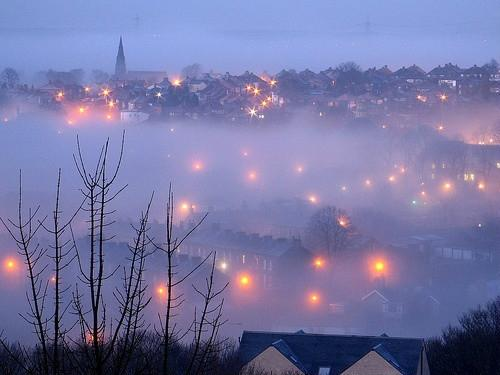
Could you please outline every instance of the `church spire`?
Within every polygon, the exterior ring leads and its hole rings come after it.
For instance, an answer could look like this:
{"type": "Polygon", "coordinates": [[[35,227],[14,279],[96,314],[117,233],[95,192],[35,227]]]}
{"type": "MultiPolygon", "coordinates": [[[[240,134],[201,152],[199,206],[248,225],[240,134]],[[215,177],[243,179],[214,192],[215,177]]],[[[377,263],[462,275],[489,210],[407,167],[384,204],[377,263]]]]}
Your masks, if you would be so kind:
{"type": "Polygon", "coordinates": [[[124,50],[123,46],[122,37],[120,37],[120,39],[118,51],[116,59],[115,70],[115,77],[119,79],[125,77],[127,70],[126,71],[126,66],[124,50]]]}

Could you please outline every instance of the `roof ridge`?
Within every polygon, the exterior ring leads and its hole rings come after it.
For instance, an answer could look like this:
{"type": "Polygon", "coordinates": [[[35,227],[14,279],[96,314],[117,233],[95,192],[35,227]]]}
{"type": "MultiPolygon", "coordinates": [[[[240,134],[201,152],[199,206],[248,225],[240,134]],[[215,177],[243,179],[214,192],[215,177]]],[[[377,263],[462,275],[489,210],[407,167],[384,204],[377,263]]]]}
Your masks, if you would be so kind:
{"type": "Polygon", "coordinates": [[[417,337],[406,337],[390,336],[386,337],[378,335],[359,335],[337,334],[315,333],[309,333],[307,332],[299,334],[295,332],[280,332],[268,331],[248,330],[244,330],[242,334],[249,333],[263,334],[276,335],[303,336],[318,336],[333,337],[331,336],[340,337],[344,337],[367,338],[376,338],[385,340],[389,339],[410,340],[414,340],[423,341],[425,338],[417,337]]]}

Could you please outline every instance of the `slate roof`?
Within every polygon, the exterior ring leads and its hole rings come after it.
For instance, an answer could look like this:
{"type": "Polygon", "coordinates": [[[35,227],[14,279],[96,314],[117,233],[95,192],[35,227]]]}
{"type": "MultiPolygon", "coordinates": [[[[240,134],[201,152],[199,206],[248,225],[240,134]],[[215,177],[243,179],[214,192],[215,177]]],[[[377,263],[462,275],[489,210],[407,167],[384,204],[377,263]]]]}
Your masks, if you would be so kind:
{"type": "Polygon", "coordinates": [[[423,347],[423,340],[412,338],[398,338],[378,336],[357,336],[290,333],[244,331],[240,342],[239,355],[243,363],[248,363],[266,349],[281,340],[286,343],[288,350],[296,356],[297,360],[304,369],[308,375],[316,375],[320,367],[331,367],[330,375],[340,374],[371,351],[375,351],[395,366],[404,375],[416,375],[421,351],[423,347]]]}
{"type": "Polygon", "coordinates": [[[306,373],[307,371],[305,367],[300,361],[298,358],[285,341],[281,339],[280,339],[272,344],[272,346],[276,349],[292,363],[303,372],[306,373]]]}

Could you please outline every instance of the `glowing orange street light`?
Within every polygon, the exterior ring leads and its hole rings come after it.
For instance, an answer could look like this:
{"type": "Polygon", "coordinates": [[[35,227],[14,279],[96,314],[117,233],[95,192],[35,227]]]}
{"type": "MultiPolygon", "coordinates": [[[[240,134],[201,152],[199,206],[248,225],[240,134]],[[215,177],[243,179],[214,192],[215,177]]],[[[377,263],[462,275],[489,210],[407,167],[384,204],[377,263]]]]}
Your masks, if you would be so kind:
{"type": "Polygon", "coordinates": [[[269,81],[269,85],[272,87],[275,87],[277,83],[277,81],[273,79],[269,81]]]}
{"type": "Polygon", "coordinates": [[[84,89],[85,93],[89,93],[91,89],[89,88],[91,87],[86,86],[84,89]]]}
{"type": "Polygon", "coordinates": [[[477,186],[479,190],[484,190],[486,187],[484,183],[482,182],[478,183],[478,186],[477,186]]]}
{"type": "Polygon", "coordinates": [[[190,206],[189,203],[185,202],[181,203],[180,207],[182,211],[188,211],[190,206]]]}
{"type": "Polygon", "coordinates": [[[366,185],[364,186],[370,187],[372,185],[372,181],[370,179],[366,179],[364,183],[366,185]]]}
{"type": "Polygon", "coordinates": [[[62,100],[64,97],[64,93],[65,92],[62,91],[58,92],[56,96],[58,100],[62,100]]]}
{"type": "Polygon", "coordinates": [[[101,93],[102,93],[102,95],[106,97],[109,96],[110,92],[110,90],[106,88],[104,89],[103,89],[101,93]]]}
{"type": "Polygon", "coordinates": [[[375,271],[377,271],[379,273],[383,272],[385,269],[385,264],[384,262],[379,260],[380,261],[376,261],[374,265],[375,271]]]}
{"type": "Polygon", "coordinates": [[[111,120],[112,119],[112,115],[111,114],[107,114],[106,117],[107,120],[111,120]]]}
{"type": "Polygon", "coordinates": [[[85,112],[85,108],[83,107],[79,107],[79,113],[82,114],[85,112]]]}
{"type": "Polygon", "coordinates": [[[246,274],[243,274],[238,277],[238,283],[241,288],[247,288],[251,286],[252,281],[250,276],[246,274]]]}
{"type": "Polygon", "coordinates": [[[114,103],[111,99],[111,101],[109,101],[108,105],[110,109],[114,108],[115,106],[115,101],[114,103]]]}
{"type": "Polygon", "coordinates": [[[296,172],[300,174],[301,173],[304,171],[304,167],[301,165],[297,165],[296,168],[296,172]]]}
{"type": "Polygon", "coordinates": [[[179,79],[174,79],[172,83],[173,86],[176,87],[180,87],[182,83],[183,82],[179,79]]]}
{"type": "Polygon", "coordinates": [[[16,271],[18,266],[16,261],[14,258],[8,257],[10,258],[5,259],[4,264],[4,268],[8,273],[12,273],[16,271]]]}
{"type": "Polygon", "coordinates": [[[443,93],[443,94],[440,95],[439,98],[442,102],[445,102],[448,98],[448,96],[447,95],[443,93]]]}
{"type": "Polygon", "coordinates": [[[348,219],[344,217],[340,217],[339,219],[338,217],[338,223],[341,227],[345,228],[348,227],[349,223],[348,219]]]}
{"type": "Polygon", "coordinates": [[[258,96],[260,94],[261,90],[256,87],[255,87],[253,91],[254,96],[258,96]]]}
{"type": "Polygon", "coordinates": [[[317,305],[320,301],[320,296],[319,294],[315,292],[310,292],[312,293],[309,293],[308,299],[311,305],[317,305]]]}
{"type": "Polygon", "coordinates": [[[324,267],[325,263],[324,259],[320,257],[316,257],[318,258],[315,258],[313,264],[316,269],[320,269],[324,267]]]}
{"type": "Polygon", "coordinates": [[[452,187],[451,183],[447,182],[443,184],[443,190],[448,191],[450,191],[452,187]]]}
{"type": "Polygon", "coordinates": [[[397,180],[396,179],[394,175],[392,175],[388,177],[388,181],[392,183],[393,183],[397,180]]]}

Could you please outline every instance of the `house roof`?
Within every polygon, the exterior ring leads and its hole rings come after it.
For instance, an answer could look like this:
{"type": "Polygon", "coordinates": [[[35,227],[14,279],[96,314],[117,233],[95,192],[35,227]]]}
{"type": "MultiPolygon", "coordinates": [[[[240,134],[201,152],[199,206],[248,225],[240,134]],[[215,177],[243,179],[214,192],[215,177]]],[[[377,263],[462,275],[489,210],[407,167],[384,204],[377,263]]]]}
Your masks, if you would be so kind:
{"type": "Polygon", "coordinates": [[[336,375],[348,368],[371,351],[374,350],[399,370],[403,375],[411,375],[416,374],[423,345],[423,340],[414,338],[398,338],[378,336],[356,336],[289,333],[244,331],[240,342],[239,355],[243,363],[249,362],[274,343],[280,340],[284,341],[289,349],[303,366],[307,374],[317,374],[319,367],[331,367],[331,375],[336,375]]]}
{"type": "Polygon", "coordinates": [[[383,344],[377,344],[372,350],[378,354],[382,357],[395,368],[402,373],[404,373],[404,371],[401,367],[398,362],[389,351],[385,348],[383,344]]]}
{"type": "Polygon", "coordinates": [[[304,373],[308,373],[304,366],[299,360],[297,356],[283,339],[279,339],[271,345],[276,349],[285,357],[299,369],[304,373]]]}

